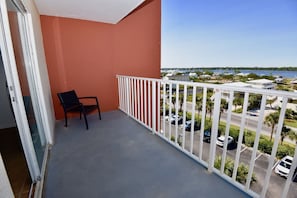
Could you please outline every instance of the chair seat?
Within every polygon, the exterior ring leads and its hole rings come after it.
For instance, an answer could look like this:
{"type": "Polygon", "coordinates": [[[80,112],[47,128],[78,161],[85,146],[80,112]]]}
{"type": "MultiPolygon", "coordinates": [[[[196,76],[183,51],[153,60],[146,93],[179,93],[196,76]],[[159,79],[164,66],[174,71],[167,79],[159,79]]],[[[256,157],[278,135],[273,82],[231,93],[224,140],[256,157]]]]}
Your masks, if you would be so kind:
{"type": "Polygon", "coordinates": [[[97,105],[84,105],[84,108],[86,112],[87,113],[91,112],[97,109],[97,105]]]}

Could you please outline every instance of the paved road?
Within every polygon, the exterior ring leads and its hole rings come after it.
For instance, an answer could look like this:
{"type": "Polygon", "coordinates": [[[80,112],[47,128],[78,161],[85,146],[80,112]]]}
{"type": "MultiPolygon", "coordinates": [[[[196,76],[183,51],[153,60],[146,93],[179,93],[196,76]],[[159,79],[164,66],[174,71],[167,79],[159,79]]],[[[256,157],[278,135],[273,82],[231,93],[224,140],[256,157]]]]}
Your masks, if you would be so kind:
{"type": "MultiPolygon", "coordinates": [[[[245,129],[251,130],[252,131],[256,131],[259,120],[258,116],[255,116],[247,115],[245,125],[245,129]]],[[[241,127],[241,114],[235,113],[232,112],[231,120],[231,124],[241,127]]],[[[263,123],[261,133],[270,137],[271,132],[271,128],[264,124],[263,123]]],[[[192,103],[188,102],[187,101],[186,110],[186,111],[191,112],[192,108],[192,103]]],[[[223,112],[221,115],[221,120],[226,122],[227,118],[227,113],[223,112]]],[[[288,142],[292,144],[296,144],[296,142],[286,137],[284,141],[288,142]]],[[[275,135],[276,134],[273,134],[273,138],[275,135]]],[[[277,127],[276,125],[275,129],[275,131],[277,127]]]]}
{"type": "MultiPolygon", "coordinates": [[[[251,189],[257,193],[261,193],[262,188],[264,180],[268,165],[268,155],[259,153],[258,152],[257,157],[258,157],[255,162],[254,172],[257,178],[257,182],[251,185],[251,189]]],[[[286,179],[279,176],[273,171],[271,177],[268,191],[266,195],[267,198],[276,198],[280,197],[283,188],[285,184],[286,179]]],[[[243,147],[241,149],[242,151],[240,157],[240,162],[241,162],[247,165],[250,164],[250,161],[252,153],[251,148],[243,147]]],[[[171,129],[171,135],[175,137],[177,127],[177,134],[182,134],[181,126],[176,127],[176,125],[171,125],[166,120],[165,131],[165,136],[168,137],[169,135],[169,126],[171,129]]],[[[199,149],[200,135],[199,131],[194,133],[193,152],[195,155],[199,156],[199,149]]],[[[209,154],[210,144],[203,142],[202,160],[207,162],[209,159],[209,154]]],[[[297,183],[292,182],[289,193],[288,198],[296,198],[297,192],[297,183]]],[[[190,152],[190,147],[191,133],[189,132],[185,132],[185,149],[190,152]]],[[[236,149],[228,150],[227,155],[230,158],[235,159],[236,149]]],[[[222,155],[223,149],[217,146],[216,149],[216,155],[222,155]]],[[[164,129],[163,126],[163,121],[162,124],[162,129],[164,129]]]]}

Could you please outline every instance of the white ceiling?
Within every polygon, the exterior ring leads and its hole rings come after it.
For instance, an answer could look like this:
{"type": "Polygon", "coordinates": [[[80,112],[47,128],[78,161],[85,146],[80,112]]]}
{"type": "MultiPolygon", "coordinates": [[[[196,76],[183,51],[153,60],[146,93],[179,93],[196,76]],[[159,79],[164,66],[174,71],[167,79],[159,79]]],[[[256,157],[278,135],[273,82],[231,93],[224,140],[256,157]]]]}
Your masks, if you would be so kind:
{"type": "Polygon", "coordinates": [[[38,10],[41,15],[57,16],[62,17],[79,19],[88,20],[107,23],[115,24],[117,23],[126,16],[143,2],[146,0],[35,0],[36,5],[38,10]]]}

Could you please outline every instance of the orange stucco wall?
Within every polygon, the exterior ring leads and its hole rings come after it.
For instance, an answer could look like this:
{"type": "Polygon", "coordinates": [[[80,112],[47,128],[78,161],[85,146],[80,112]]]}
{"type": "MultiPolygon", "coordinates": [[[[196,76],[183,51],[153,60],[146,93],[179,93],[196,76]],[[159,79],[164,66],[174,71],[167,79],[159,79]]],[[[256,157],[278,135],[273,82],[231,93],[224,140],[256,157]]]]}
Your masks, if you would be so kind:
{"type": "Polygon", "coordinates": [[[116,25],[80,20],[59,17],[41,16],[41,21],[45,51],[55,111],[56,119],[63,119],[63,112],[58,100],[56,93],[72,89],[75,89],[80,96],[94,95],[99,97],[101,111],[108,111],[118,109],[118,91],[116,77],[117,74],[131,75],[147,77],[154,77],[159,78],[160,74],[161,8],[160,0],[152,0],[144,6],[136,10],[116,25]]]}

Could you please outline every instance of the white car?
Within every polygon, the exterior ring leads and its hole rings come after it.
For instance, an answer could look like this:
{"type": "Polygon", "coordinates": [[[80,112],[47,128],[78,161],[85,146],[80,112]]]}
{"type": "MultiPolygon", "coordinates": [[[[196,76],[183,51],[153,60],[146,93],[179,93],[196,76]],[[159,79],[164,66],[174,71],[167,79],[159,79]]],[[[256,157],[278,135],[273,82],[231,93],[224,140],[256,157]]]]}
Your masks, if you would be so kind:
{"type": "MultiPolygon", "coordinates": [[[[217,138],[216,144],[221,147],[225,146],[224,145],[225,139],[225,135],[221,135],[221,136],[217,138]]],[[[228,137],[227,147],[230,143],[231,145],[234,141],[233,137],[229,136],[228,137]]]]}
{"type": "Polygon", "coordinates": [[[275,168],[275,173],[287,178],[293,161],[293,158],[290,156],[284,156],[286,157],[282,158],[275,168]]]}
{"type": "Polygon", "coordinates": [[[178,126],[180,123],[181,125],[183,120],[182,117],[178,115],[176,116],[177,115],[172,115],[170,119],[169,117],[169,122],[172,124],[176,124],[176,120],[177,118],[177,122],[178,126]]]}

